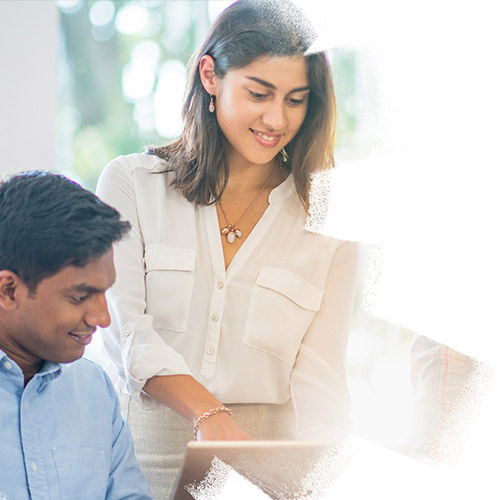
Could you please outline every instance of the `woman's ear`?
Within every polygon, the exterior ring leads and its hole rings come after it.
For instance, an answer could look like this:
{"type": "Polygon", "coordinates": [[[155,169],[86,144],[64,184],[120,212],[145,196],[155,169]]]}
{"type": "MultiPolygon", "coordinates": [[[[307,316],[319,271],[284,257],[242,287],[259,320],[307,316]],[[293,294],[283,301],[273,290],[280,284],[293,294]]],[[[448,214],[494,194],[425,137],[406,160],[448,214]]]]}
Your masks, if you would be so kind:
{"type": "Polygon", "coordinates": [[[15,309],[18,305],[20,288],[25,286],[17,274],[9,270],[0,270],[0,307],[6,311],[15,309]]]}
{"type": "Polygon", "coordinates": [[[204,88],[209,95],[216,95],[218,86],[218,78],[214,71],[214,59],[210,55],[206,54],[201,59],[199,65],[199,72],[201,81],[204,88]]]}

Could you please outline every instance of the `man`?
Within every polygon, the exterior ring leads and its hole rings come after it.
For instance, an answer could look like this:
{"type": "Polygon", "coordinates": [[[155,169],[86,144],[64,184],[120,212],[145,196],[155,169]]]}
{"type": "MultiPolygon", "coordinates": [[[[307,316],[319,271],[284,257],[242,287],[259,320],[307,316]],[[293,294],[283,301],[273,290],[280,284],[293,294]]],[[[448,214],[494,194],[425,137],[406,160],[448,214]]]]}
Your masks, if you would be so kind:
{"type": "Polygon", "coordinates": [[[62,176],[43,172],[33,172],[14,176],[0,184],[0,500],[50,499],[73,500],[151,499],[149,488],[136,460],[129,430],[120,413],[118,400],[110,382],[99,366],[81,358],[97,326],[108,326],[110,321],[104,294],[115,278],[111,245],[129,230],[129,224],[120,220],[118,212],[101,202],[92,194],[62,176]]]}

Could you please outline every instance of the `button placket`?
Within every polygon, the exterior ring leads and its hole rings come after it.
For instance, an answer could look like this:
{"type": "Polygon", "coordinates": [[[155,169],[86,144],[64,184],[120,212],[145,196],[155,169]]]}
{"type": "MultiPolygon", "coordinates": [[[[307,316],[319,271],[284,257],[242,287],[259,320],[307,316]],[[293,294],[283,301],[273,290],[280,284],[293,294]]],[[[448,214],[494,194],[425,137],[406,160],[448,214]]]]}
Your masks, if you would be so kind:
{"type": "Polygon", "coordinates": [[[43,453],[40,448],[40,441],[38,433],[39,425],[38,421],[39,417],[38,412],[34,411],[35,404],[30,404],[33,400],[33,396],[39,390],[33,385],[27,387],[23,393],[21,399],[22,417],[20,421],[23,446],[24,460],[29,490],[37,492],[37,498],[49,498],[49,494],[46,471],[44,465],[43,453]]]}
{"type": "Polygon", "coordinates": [[[208,329],[203,358],[201,369],[201,374],[204,378],[208,379],[212,377],[215,371],[215,365],[217,349],[220,336],[220,321],[218,321],[218,315],[212,315],[217,317],[216,321],[211,318],[208,325],[208,329]]]}
{"type": "Polygon", "coordinates": [[[225,300],[225,286],[224,279],[215,279],[212,294],[212,298],[210,306],[210,313],[207,328],[207,333],[201,369],[200,373],[204,378],[208,379],[214,376],[217,351],[220,338],[221,322],[221,317],[225,300]]]}

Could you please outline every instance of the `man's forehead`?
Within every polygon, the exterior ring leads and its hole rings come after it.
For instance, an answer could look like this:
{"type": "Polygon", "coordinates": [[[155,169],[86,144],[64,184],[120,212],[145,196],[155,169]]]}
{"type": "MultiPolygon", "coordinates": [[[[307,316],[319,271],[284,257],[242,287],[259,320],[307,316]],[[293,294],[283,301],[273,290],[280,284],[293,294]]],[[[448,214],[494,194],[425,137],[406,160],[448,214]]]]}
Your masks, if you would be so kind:
{"type": "Polygon", "coordinates": [[[110,287],[113,283],[116,275],[113,263],[112,254],[109,252],[98,258],[90,261],[85,265],[81,267],[72,265],[65,266],[55,274],[45,279],[47,286],[54,286],[61,290],[87,291],[92,289],[95,291],[103,291],[110,287]]]}

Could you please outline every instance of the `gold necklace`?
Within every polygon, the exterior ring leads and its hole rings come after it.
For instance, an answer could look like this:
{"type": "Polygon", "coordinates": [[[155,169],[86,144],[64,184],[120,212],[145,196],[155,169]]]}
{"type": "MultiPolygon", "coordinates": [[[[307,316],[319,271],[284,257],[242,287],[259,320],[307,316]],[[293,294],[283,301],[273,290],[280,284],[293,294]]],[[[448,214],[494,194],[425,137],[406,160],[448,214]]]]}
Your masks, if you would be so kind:
{"type": "Polygon", "coordinates": [[[241,238],[242,234],[241,230],[238,226],[239,223],[250,210],[254,205],[265,189],[270,181],[276,169],[280,164],[279,160],[278,160],[272,170],[265,182],[260,191],[252,201],[243,213],[237,220],[234,224],[229,223],[228,218],[223,208],[220,198],[218,202],[226,223],[226,226],[221,229],[221,234],[226,236],[227,240],[230,244],[234,242],[236,237],[241,238]]]}

